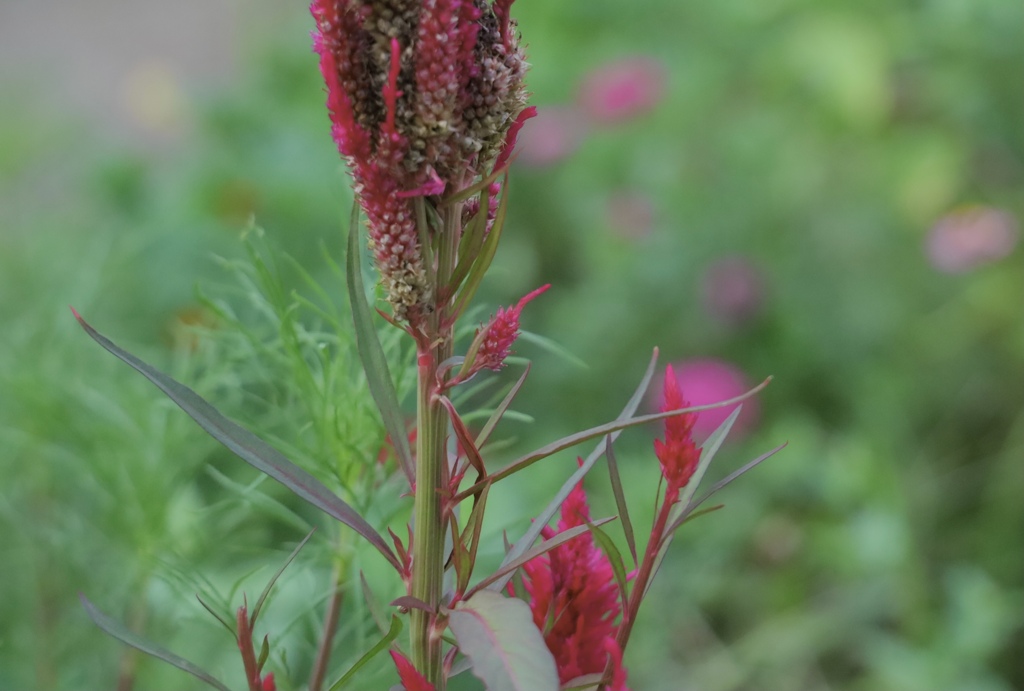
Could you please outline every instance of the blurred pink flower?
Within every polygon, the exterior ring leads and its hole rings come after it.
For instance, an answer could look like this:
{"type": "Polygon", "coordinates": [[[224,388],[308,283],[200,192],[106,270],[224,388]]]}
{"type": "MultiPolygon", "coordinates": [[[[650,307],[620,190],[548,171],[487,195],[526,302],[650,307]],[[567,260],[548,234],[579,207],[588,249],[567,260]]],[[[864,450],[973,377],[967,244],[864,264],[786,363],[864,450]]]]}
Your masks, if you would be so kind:
{"type": "Polygon", "coordinates": [[[939,220],[931,229],[926,241],[926,252],[933,266],[942,271],[950,273],[961,273],[1007,256],[1014,248],[1018,240],[1019,231],[1017,221],[1007,212],[996,208],[977,205],[972,205],[954,211],[939,220]]]}
{"type": "MultiPolygon", "coordinates": [[[[683,397],[692,406],[711,404],[736,397],[752,388],[743,372],[731,364],[714,358],[697,358],[674,363],[673,369],[683,397]]],[[[694,436],[700,443],[717,428],[735,409],[735,405],[698,412],[693,429],[694,436]]],[[[743,409],[728,438],[740,438],[750,431],[757,422],[759,409],[755,397],[743,402],[743,409]]],[[[660,388],[654,392],[656,396],[655,404],[659,410],[664,398],[664,389],[660,388]]]]}
{"type": "Polygon", "coordinates": [[[638,56],[609,63],[594,70],[585,77],[581,86],[578,101],[592,121],[604,124],[616,124],[636,118],[648,113],[660,102],[664,94],[665,70],[660,62],[652,58],[638,56]]]}
{"type": "Polygon", "coordinates": [[[587,128],[584,116],[576,108],[569,106],[547,106],[539,109],[537,115],[523,128],[518,137],[516,161],[522,165],[538,168],[550,166],[565,159],[575,151],[586,134],[587,128]]]}
{"type": "Polygon", "coordinates": [[[703,305],[708,314],[719,321],[733,326],[741,324],[756,316],[764,306],[765,279],[758,267],[745,257],[738,255],[733,255],[718,259],[708,266],[701,277],[701,292],[703,305]]]}
{"type": "Polygon", "coordinates": [[[631,190],[620,190],[609,195],[606,207],[607,221],[612,230],[619,236],[633,240],[643,238],[650,234],[655,221],[655,211],[654,204],[651,198],[642,192],[631,190]]]}

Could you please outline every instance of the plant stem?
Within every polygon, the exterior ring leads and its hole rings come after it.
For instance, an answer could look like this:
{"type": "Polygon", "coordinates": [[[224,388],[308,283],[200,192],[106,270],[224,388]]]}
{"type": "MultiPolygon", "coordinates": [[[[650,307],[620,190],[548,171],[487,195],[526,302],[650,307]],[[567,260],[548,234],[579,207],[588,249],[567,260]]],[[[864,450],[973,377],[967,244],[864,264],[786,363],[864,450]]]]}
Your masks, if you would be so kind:
{"type": "MultiPolygon", "coordinates": [[[[668,501],[666,494],[666,499],[659,508],[651,534],[627,603],[624,608],[623,617],[616,636],[616,642],[620,651],[624,653],[641,604],[648,587],[649,582],[654,573],[654,567],[658,560],[658,554],[664,544],[665,530],[671,510],[674,504],[668,501]]],[[[611,671],[611,663],[605,669],[606,679],[611,671]]],[[[601,684],[597,691],[603,691],[607,688],[605,684],[601,684]]]]}
{"type": "MultiPolygon", "coordinates": [[[[436,399],[438,365],[452,356],[452,325],[447,323],[448,299],[441,297],[427,324],[427,351],[418,353],[416,482],[414,502],[414,529],[412,573],[412,596],[428,604],[431,611],[412,609],[412,652],[414,665],[439,691],[443,691],[444,685],[441,673],[442,643],[440,632],[434,632],[434,622],[442,594],[444,563],[445,527],[441,494],[447,461],[447,417],[444,409],[436,399]]],[[[442,212],[443,227],[439,231],[436,279],[434,294],[440,296],[452,273],[460,229],[461,205],[453,205],[442,212]]]]}
{"type": "Polygon", "coordinates": [[[325,613],[323,627],[317,652],[309,683],[309,691],[320,691],[322,686],[331,652],[334,636],[336,632],[343,598],[341,583],[343,576],[341,557],[337,556],[331,580],[333,590],[325,613]]]}

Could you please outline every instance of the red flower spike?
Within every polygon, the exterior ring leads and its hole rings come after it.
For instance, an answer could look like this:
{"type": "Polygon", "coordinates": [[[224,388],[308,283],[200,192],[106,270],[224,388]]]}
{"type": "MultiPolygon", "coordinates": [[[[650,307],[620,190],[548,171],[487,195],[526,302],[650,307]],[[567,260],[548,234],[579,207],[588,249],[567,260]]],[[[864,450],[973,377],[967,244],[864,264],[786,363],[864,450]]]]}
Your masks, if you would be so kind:
{"type": "MultiPolygon", "coordinates": [[[[594,544],[593,536],[587,532],[524,564],[524,583],[530,596],[530,605],[535,623],[544,635],[545,641],[555,659],[561,683],[583,675],[604,672],[610,655],[613,663],[614,691],[625,691],[625,671],[621,666],[621,656],[615,641],[618,627],[616,621],[621,611],[613,570],[607,557],[594,544]]],[[[580,482],[562,504],[561,518],[557,526],[559,532],[588,523],[590,519],[585,493],[580,482]]],[[[553,537],[557,532],[547,527],[542,533],[545,540],[553,537]]]]}
{"type": "Polygon", "coordinates": [[[519,334],[519,319],[522,311],[527,303],[550,288],[550,284],[546,284],[524,296],[516,305],[508,308],[500,308],[487,326],[473,366],[474,372],[486,368],[494,370],[500,370],[514,343],[519,334]]]}
{"type": "Polygon", "coordinates": [[[413,665],[405,656],[398,652],[391,650],[390,652],[398,672],[402,684],[407,691],[435,691],[435,686],[426,679],[413,665]]]}
{"type": "MultiPolygon", "coordinates": [[[[678,500],[679,490],[686,486],[696,469],[700,455],[692,437],[692,430],[697,417],[694,412],[665,418],[665,440],[654,440],[655,452],[668,485],[666,492],[667,501],[674,503],[678,500]]],[[[667,365],[665,374],[662,412],[684,408],[689,405],[683,398],[672,365],[667,365]]]]}
{"type": "Polygon", "coordinates": [[[276,684],[274,678],[274,674],[271,672],[264,676],[261,682],[261,691],[276,691],[276,684]]]}

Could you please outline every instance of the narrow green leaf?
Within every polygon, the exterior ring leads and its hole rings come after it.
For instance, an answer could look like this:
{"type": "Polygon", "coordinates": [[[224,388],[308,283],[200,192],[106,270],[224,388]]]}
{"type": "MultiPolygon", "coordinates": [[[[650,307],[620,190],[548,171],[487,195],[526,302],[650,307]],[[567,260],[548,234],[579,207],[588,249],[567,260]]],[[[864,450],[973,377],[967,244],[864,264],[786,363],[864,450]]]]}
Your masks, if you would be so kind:
{"type": "MultiPolygon", "coordinates": [[[[470,564],[475,566],[482,531],[483,519],[490,488],[488,485],[484,489],[475,501],[462,538],[464,541],[468,536],[470,544],[469,548],[470,564]]],[[[467,577],[467,583],[460,584],[460,592],[464,592],[468,581],[467,577]]]]}
{"type": "Polygon", "coordinates": [[[716,483],[708,492],[695,502],[695,506],[698,506],[704,502],[713,495],[734,481],[783,449],[788,445],[788,442],[782,444],[754,459],[716,483]]]}
{"type": "Polygon", "coordinates": [[[456,574],[456,592],[465,592],[471,575],[472,565],[470,554],[458,531],[457,520],[451,520],[449,523],[450,527],[452,548],[449,558],[449,562],[454,566],[456,574]]]}
{"type": "Polygon", "coordinates": [[[626,573],[622,556],[614,542],[610,537],[592,522],[587,525],[598,544],[607,557],[612,568],[614,576],[620,592],[620,601],[624,607],[628,601],[627,582],[626,573]]]}
{"type": "Polygon", "coordinates": [[[531,343],[552,354],[574,366],[582,370],[589,370],[590,368],[588,364],[578,356],[556,341],[528,330],[521,330],[516,341],[531,343]]]}
{"type": "MultiPolygon", "coordinates": [[[[523,565],[533,559],[576,537],[590,529],[588,524],[567,529],[544,541],[514,558],[510,560],[506,557],[507,563],[503,562],[497,570],[477,584],[467,592],[467,597],[483,589],[493,592],[499,592],[505,585],[515,571],[523,565]]],[[[589,525],[599,526],[614,520],[614,516],[594,521],[589,525]]]]}
{"type": "Polygon", "coordinates": [[[261,594],[254,608],[250,617],[249,624],[250,629],[254,628],[259,614],[265,601],[274,585],[279,578],[316,531],[315,526],[297,546],[288,557],[283,564],[268,582],[261,594]]]}
{"type": "Polygon", "coordinates": [[[460,650],[470,661],[473,674],[483,681],[487,691],[557,691],[559,687],[558,673],[552,655],[533,621],[531,611],[525,602],[516,598],[509,598],[484,590],[461,602],[449,614],[449,626],[457,640],[460,650]]]}
{"type": "Polygon", "coordinates": [[[237,635],[232,627],[207,603],[196,593],[196,598],[204,609],[222,624],[227,631],[234,637],[237,639],[237,635]]]}
{"type": "Polygon", "coordinates": [[[525,368],[524,372],[488,419],[478,435],[475,441],[477,448],[482,448],[489,438],[491,434],[508,409],[512,402],[524,383],[532,365],[528,363],[525,368]]]}
{"type": "Polygon", "coordinates": [[[307,531],[310,526],[309,521],[301,517],[297,513],[275,498],[258,490],[261,484],[268,479],[266,475],[260,475],[246,483],[235,481],[211,465],[207,465],[204,470],[214,481],[227,491],[234,493],[257,509],[265,512],[275,519],[299,531],[307,531]]]}
{"type": "Polygon", "coordinates": [[[221,691],[230,691],[230,689],[203,669],[146,639],[130,630],[120,622],[108,616],[95,607],[85,596],[80,594],[79,598],[88,615],[97,626],[111,636],[144,653],[162,660],[190,674],[221,691]]]}
{"type": "MultiPolygon", "coordinates": [[[[417,232],[420,245],[422,264],[426,272],[429,285],[437,285],[436,264],[433,257],[434,251],[431,241],[430,224],[428,220],[427,205],[426,200],[422,197],[414,197],[413,202],[416,220],[417,232]]],[[[438,220],[436,214],[431,214],[432,218],[438,220]]],[[[359,216],[357,210],[353,217],[359,216]]],[[[440,227],[439,221],[435,227],[440,227]]]]}
{"type": "Polygon", "coordinates": [[[403,626],[400,618],[396,615],[392,615],[390,628],[383,638],[368,651],[343,675],[330,687],[329,691],[338,691],[364,666],[377,655],[388,648],[401,632],[403,626]]]}
{"type": "MultiPolygon", "coordinates": [[[[603,453],[604,445],[598,445],[584,461],[580,468],[570,476],[541,513],[535,518],[526,532],[512,547],[507,549],[502,564],[506,565],[529,549],[564,501],[573,488],[593,466],[603,453]]],[[[616,420],[628,420],[633,415],[643,399],[655,370],[659,351],[655,348],[644,374],[637,388],[616,420]]],[[[495,583],[489,590],[500,590],[508,581],[508,577],[495,583]]],[[[619,432],[614,432],[609,435],[610,440],[617,438],[619,432]]]]}
{"type": "Polygon", "coordinates": [[[379,630],[383,633],[386,631],[384,624],[385,619],[379,607],[371,589],[367,581],[364,573],[360,570],[360,581],[362,594],[372,617],[379,630]]]}
{"type": "Polygon", "coordinates": [[[690,518],[690,514],[713,495],[744,474],[783,449],[788,445],[783,444],[754,459],[718,482],[706,493],[696,501],[691,500],[677,518],[666,528],[669,532],[674,531],[690,518]]]}
{"type": "Polygon", "coordinates": [[[511,160],[507,164],[493,171],[487,176],[476,183],[448,197],[441,200],[441,205],[446,206],[465,201],[479,193],[500,177],[506,174],[511,163],[511,160]]]}
{"type": "Polygon", "coordinates": [[[571,679],[560,687],[560,691],[582,691],[596,688],[601,684],[605,677],[602,673],[592,673],[571,679]]]}
{"type": "Polygon", "coordinates": [[[208,433],[240,458],[288,488],[298,496],[353,529],[372,544],[399,570],[401,565],[384,540],[365,519],[312,475],[293,463],[277,450],[252,433],[227,418],[209,403],[189,388],[157,370],[121,348],[91,327],[78,313],[72,310],[79,323],[89,336],[108,351],[140,373],[160,389],[208,433]]]}
{"type": "Polygon", "coordinates": [[[495,256],[507,213],[508,194],[507,189],[502,194],[492,227],[484,243],[465,280],[465,284],[458,296],[452,318],[457,318],[468,306],[480,285],[495,256]]]}
{"type": "Polygon", "coordinates": [[[735,410],[711,433],[701,446],[701,454],[696,468],[688,483],[681,493],[679,500],[682,507],[690,503],[706,472],[740,414],[743,406],[737,406],[735,410]]]}
{"type": "MultiPolygon", "coordinates": [[[[756,387],[737,397],[712,404],[696,406],[613,421],[565,437],[542,447],[517,459],[504,468],[489,475],[486,482],[497,482],[555,453],[572,447],[590,439],[677,415],[702,411],[737,404],[756,394],[771,381],[767,379],[756,387]]],[[[475,485],[459,494],[463,495],[479,490],[475,485]]]]}
{"type": "Polygon", "coordinates": [[[354,325],[357,349],[364,369],[371,394],[380,411],[384,425],[392,441],[399,462],[411,486],[415,483],[415,472],[404,419],[390,372],[372,317],[372,312],[365,296],[361,271],[358,213],[358,206],[355,206],[349,232],[346,279],[354,325]]]}
{"type": "Polygon", "coordinates": [[[269,636],[265,635],[262,642],[261,649],[257,662],[257,670],[261,672],[269,656],[270,649],[269,644],[269,636]]]}
{"type": "Polygon", "coordinates": [[[612,489],[627,545],[633,558],[634,566],[638,566],[638,557],[634,533],[627,506],[611,438],[606,437],[605,454],[612,489]]]}
{"type": "Polygon", "coordinates": [[[459,243],[457,263],[448,284],[449,294],[453,294],[458,290],[478,255],[486,237],[486,230],[489,205],[489,192],[487,187],[481,191],[479,198],[480,202],[478,211],[469,224],[459,243]]]}

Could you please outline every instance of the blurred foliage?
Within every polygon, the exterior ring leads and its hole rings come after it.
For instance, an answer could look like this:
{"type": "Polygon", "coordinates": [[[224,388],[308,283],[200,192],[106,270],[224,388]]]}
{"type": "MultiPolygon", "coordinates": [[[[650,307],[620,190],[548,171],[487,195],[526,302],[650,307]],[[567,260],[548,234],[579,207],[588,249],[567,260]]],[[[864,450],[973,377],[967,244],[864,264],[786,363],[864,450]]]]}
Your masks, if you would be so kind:
{"type": "MultiPolygon", "coordinates": [[[[573,107],[588,72],[619,58],[644,55],[664,65],[664,96],[653,110],[624,123],[588,126],[571,154],[544,167],[517,166],[512,178],[509,226],[481,304],[509,304],[542,282],[555,287],[529,307],[523,323],[586,362],[585,369],[524,339],[518,351],[536,362],[518,407],[536,420],[511,432],[541,442],[616,415],[656,344],[667,361],[709,355],[737,364],[755,381],[772,374],[756,431],[724,451],[718,473],[786,439],[790,447],[722,495],[728,509],[695,522],[679,535],[625,660],[635,689],[1008,689],[1024,687],[1024,564],[1019,543],[1024,530],[1024,254],[958,274],[940,273],[925,252],[928,231],[940,217],[965,204],[991,205],[1024,219],[1024,105],[1020,85],[1022,6],[1014,0],[855,2],[801,0],[625,3],[567,0],[515,5],[534,65],[530,80],[539,107],[573,107]],[[739,322],[722,321],[701,298],[707,267],[738,255],[763,276],[757,312],[739,322]],[[626,227],[607,205],[623,193],[640,198],[651,210],[626,227]]],[[[375,455],[382,439],[354,363],[345,359],[341,286],[324,254],[339,259],[351,195],[332,144],[305,16],[299,7],[281,26],[254,28],[237,79],[219,93],[190,93],[194,127],[173,147],[152,151],[80,135],[88,124],[39,111],[30,93],[9,88],[0,111],[0,389],[2,584],[0,603],[0,689],[112,688],[122,665],[137,664],[138,688],[186,688],[180,672],[129,656],[89,625],[74,596],[80,591],[230,680],[241,673],[230,639],[191,599],[192,592],[257,591],[316,516],[238,466],[147,384],[88,342],[66,311],[70,302],[103,330],[189,383],[334,483],[373,504],[378,524],[398,508],[397,493],[341,459],[375,455]],[[238,241],[254,217],[266,231],[271,251],[238,241]]],[[[321,535],[284,577],[263,623],[289,635],[271,660],[284,689],[308,667],[338,534],[321,535]]],[[[538,466],[490,500],[515,531],[574,467],[568,457],[538,466]]],[[[657,476],[648,431],[624,437],[619,451],[638,532],[650,517],[657,476]]],[[[338,666],[374,637],[360,597],[345,603],[338,666]]],[[[594,475],[595,516],[614,513],[614,502],[594,475]]],[[[374,563],[349,550],[352,583],[374,563]]]]}

